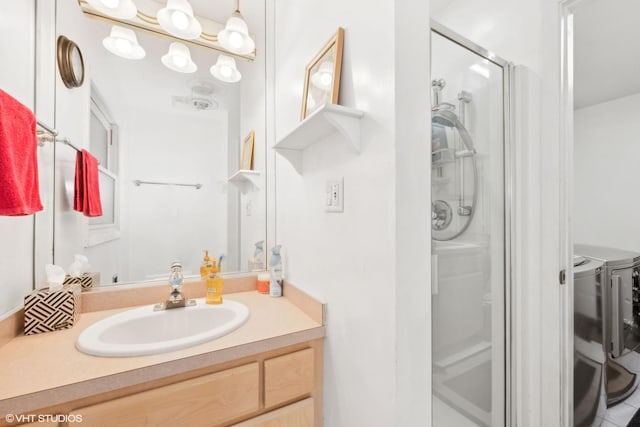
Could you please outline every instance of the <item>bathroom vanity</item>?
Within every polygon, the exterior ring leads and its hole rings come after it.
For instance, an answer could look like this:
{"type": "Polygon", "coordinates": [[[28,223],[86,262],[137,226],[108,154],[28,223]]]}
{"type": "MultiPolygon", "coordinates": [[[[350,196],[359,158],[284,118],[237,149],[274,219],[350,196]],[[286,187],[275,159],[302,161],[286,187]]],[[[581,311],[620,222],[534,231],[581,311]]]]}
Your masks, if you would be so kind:
{"type": "MultiPolygon", "coordinates": [[[[195,426],[320,426],[322,422],[322,392],[323,306],[292,286],[286,285],[284,298],[271,298],[253,290],[226,294],[225,298],[242,303],[250,309],[249,318],[243,326],[227,335],[205,343],[181,350],[147,356],[115,358],[89,356],[75,349],[76,338],[88,326],[110,315],[127,310],[123,308],[84,312],[78,324],[71,329],[32,336],[17,336],[0,348],[0,375],[3,379],[0,395],[0,425],[15,425],[30,421],[40,426],[38,415],[58,415],[59,425],[72,425],[81,419],[83,424],[94,426],[184,425],[195,426]],[[21,414],[31,415],[31,419],[16,417],[21,414]]],[[[118,300],[121,304],[140,293],[140,289],[115,291],[111,297],[102,296],[99,301],[118,300]]],[[[85,310],[95,307],[88,295],[85,310]]],[[[202,288],[196,282],[189,297],[202,288]]],[[[150,293],[162,291],[158,289],[146,290],[150,293]]]]}

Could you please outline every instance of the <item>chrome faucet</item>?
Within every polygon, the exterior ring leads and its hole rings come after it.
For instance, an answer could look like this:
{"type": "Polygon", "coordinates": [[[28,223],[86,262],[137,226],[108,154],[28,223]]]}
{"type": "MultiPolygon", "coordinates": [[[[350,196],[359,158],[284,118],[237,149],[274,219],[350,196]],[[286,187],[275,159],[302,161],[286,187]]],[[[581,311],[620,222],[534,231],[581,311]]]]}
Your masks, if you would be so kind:
{"type": "Polygon", "coordinates": [[[167,300],[162,304],[156,304],[154,307],[154,311],[177,308],[196,305],[195,300],[187,300],[182,293],[182,287],[183,279],[182,266],[180,262],[173,262],[171,266],[171,271],[169,279],[170,294],[167,300]]]}

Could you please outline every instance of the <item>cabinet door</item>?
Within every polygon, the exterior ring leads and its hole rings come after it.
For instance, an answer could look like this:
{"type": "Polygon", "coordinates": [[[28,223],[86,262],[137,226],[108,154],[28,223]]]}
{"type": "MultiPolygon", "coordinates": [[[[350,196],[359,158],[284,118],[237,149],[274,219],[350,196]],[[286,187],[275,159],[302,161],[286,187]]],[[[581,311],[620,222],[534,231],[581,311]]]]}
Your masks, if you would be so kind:
{"type": "Polygon", "coordinates": [[[238,424],[232,427],[314,427],[313,421],[314,417],[314,403],[313,398],[309,398],[270,412],[238,424]]]}
{"type": "Polygon", "coordinates": [[[76,410],[71,414],[82,415],[83,423],[92,427],[159,426],[205,426],[210,427],[222,424],[235,418],[247,415],[259,410],[259,364],[255,362],[249,364],[143,392],[76,410]]]}
{"type": "Polygon", "coordinates": [[[268,408],[297,399],[309,396],[313,390],[314,382],[314,351],[311,347],[303,350],[266,360],[264,361],[265,403],[265,407],[268,408]]]}

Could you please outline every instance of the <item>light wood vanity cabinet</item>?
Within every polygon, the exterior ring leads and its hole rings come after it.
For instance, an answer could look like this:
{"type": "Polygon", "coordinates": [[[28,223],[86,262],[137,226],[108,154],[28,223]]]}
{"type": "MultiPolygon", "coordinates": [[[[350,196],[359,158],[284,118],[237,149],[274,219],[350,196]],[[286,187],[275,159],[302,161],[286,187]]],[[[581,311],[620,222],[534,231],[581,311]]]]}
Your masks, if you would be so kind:
{"type": "Polygon", "coordinates": [[[314,384],[314,351],[310,347],[296,352],[269,359],[264,361],[264,402],[266,408],[270,408],[312,393],[314,384]]]}
{"type": "Polygon", "coordinates": [[[165,385],[150,384],[146,390],[140,389],[133,393],[94,404],[80,403],[72,404],[67,413],[82,417],[83,425],[102,427],[176,426],[237,427],[321,427],[322,373],[322,339],[288,347],[221,365],[217,371],[165,385]]]}
{"type": "Polygon", "coordinates": [[[175,426],[204,426],[223,425],[231,420],[259,411],[259,364],[255,362],[246,365],[203,376],[90,406],[72,412],[72,414],[82,417],[82,422],[89,426],[104,427],[116,426],[127,427],[170,425],[175,426]]]}
{"type": "Polygon", "coordinates": [[[314,418],[314,402],[313,398],[308,398],[302,401],[294,403],[235,425],[232,427],[300,427],[313,426],[314,418]]]}

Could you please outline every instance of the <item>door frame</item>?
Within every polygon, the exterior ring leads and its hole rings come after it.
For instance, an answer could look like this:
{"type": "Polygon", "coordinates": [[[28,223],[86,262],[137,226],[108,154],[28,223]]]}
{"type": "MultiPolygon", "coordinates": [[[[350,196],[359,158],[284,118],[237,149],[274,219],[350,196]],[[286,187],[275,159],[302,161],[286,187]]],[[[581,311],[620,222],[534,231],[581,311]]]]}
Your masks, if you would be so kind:
{"type": "Polygon", "coordinates": [[[574,87],[573,34],[573,11],[576,6],[585,0],[559,0],[560,33],[560,133],[559,137],[560,215],[560,234],[559,238],[560,256],[560,265],[565,267],[565,281],[563,292],[560,293],[560,382],[561,393],[560,410],[560,426],[565,427],[573,426],[573,381],[574,347],[573,318],[574,304],[573,297],[574,293],[573,260],[573,194],[574,166],[573,162],[574,140],[574,87]]]}

